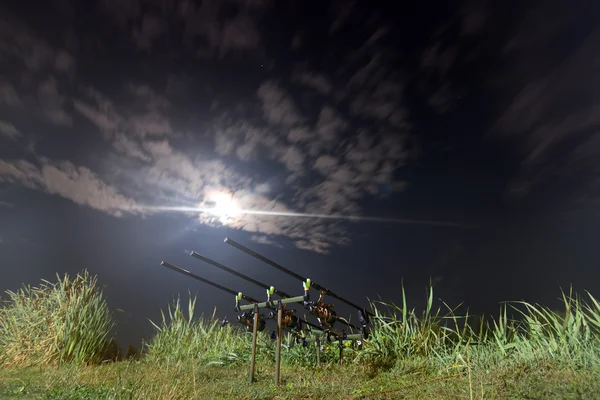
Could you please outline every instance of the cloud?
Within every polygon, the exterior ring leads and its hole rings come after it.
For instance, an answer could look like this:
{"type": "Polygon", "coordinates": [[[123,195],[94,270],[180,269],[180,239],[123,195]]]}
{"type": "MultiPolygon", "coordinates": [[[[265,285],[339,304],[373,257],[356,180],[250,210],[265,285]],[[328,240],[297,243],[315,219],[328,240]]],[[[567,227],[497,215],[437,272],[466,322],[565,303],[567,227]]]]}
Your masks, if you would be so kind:
{"type": "MultiPolygon", "coordinates": [[[[125,88],[135,97],[136,101],[134,105],[152,112],[156,112],[166,110],[171,105],[167,98],[159,94],[147,84],[128,83],[125,88]]],[[[174,82],[170,79],[171,84],[174,82]]]]}
{"type": "Polygon", "coordinates": [[[59,72],[64,72],[69,73],[75,70],[76,63],[73,57],[64,49],[59,49],[55,59],[54,64],[55,69],[59,72]]]}
{"type": "Polygon", "coordinates": [[[288,94],[276,83],[272,81],[266,81],[261,84],[257,92],[258,98],[262,101],[263,115],[268,122],[279,125],[290,126],[303,122],[301,115],[294,102],[288,94]]]}
{"type": "Polygon", "coordinates": [[[365,117],[384,121],[391,120],[393,115],[401,101],[402,85],[397,82],[383,80],[379,82],[372,82],[369,88],[360,92],[352,103],[351,108],[354,113],[365,117]]]}
{"type": "Polygon", "coordinates": [[[147,50],[151,50],[153,41],[162,35],[167,29],[166,23],[157,15],[145,14],[142,19],[141,27],[134,27],[132,34],[134,40],[139,48],[147,50]]]}
{"type": "Polygon", "coordinates": [[[434,72],[439,73],[443,76],[446,75],[455,62],[457,57],[457,49],[451,46],[444,48],[440,42],[438,42],[430,46],[423,51],[421,59],[421,67],[434,72]]]}
{"type": "Polygon", "coordinates": [[[39,103],[42,109],[42,114],[56,125],[71,126],[73,121],[71,116],[67,114],[63,107],[65,104],[65,97],[60,94],[57,82],[54,77],[49,77],[48,79],[41,83],[38,89],[38,97],[39,103]]]}
{"type": "Polygon", "coordinates": [[[330,9],[331,13],[334,18],[329,30],[330,35],[335,33],[341,30],[346,21],[353,12],[357,2],[354,0],[350,1],[334,1],[330,9]]]}
{"type": "Polygon", "coordinates": [[[281,159],[284,164],[288,170],[293,171],[297,171],[301,170],[304,162],[305,156],[298,148],[294,146],[290,146],[283,153],[281,159]]]}
{"type": "Polygon", "coordinates": [[[487,0],[471,0],[469,1],[465,1],[459,12],[461,27],[461,34],[466,35],[472,35],[481,31],[485,25],[489,17],[490,11],[490,2],[487,0]]]}
{"type": "MultiPolygon", "coordinates": [[[[252,239],[266,244],[268,237],[282,236],[292,239],[296,247],[324,254],[328,253],[332,246],[336,244],[347,244],[346,232],[339,229],[337,223],[329,223],[319,220],[303,218],[253,215],[244,215],[242,216],[234,216],[227,222],[227,226],[233,229],[238,229],[257,234],[252,239]]],[[[239,190],[234,193],[233,197],[243,209],[261,210],[263,211],[289,213],[294,211],[279,202],[260,195],[250,190],[239,190]]],[[[200,222],[211,225],[222,225],[220,218],[207,214],[200,214],[200,222]]]]}
{"type": "Polygon", "coordinates": [[[129,118],[128,123],[134,133],[138,136],[142,138],[149,136],[159,136],[170,135],[174,132],[171,127],[169,119],[160,113],[156,112],[150,112],[145,114],[133,116],[129,118]]]}
{"type": "Polygon", "coordinates": [[[314,163],[313,168],[317,170],[323,174],[326,175],[330,174],[338,164],[338,160],[334,157],[329,155],[323,155],[318,158],[314,163]]]}
{"type": "Polygon", "coordinates": [[[120,133],[116,134],[113,142],[113,146],[116,151],[128,157],[135,158],[148,163],[151,159],[149,155],[144,151],[141,145],[137,142],[133,140],[128,138],[125,134],[120,133]]]}
{"type": "Polygon", "coordinates": [[[365,43],[365,46],[369,46],[368,47],[373,45],[382,38],[389,32],[390,32],[390,28],[387,26],[381,26],[373,33],[365,43]]]}
{"type": "Polygon", "coordinates": [[[152,157],[149,153],[156,145],[152,141],[145,143],[150,139],[161,139],[174,134],[170,119],[164,115],[163,110],[168,110],[169,102],[162,95],[158,94],[147,85],[130,83],[124,87],[128,93],[134,96],[133,108],[147,110],[146,112],[132,114],[126,117],[116,111],[117,107],[114,102],[93,88],[86,88],[85,93],[92,103],[85,102],[78,99],[73,100],[74,109],[97,127],[104,138],[111,143],[113,148],[119,153],[133,159],[144,162],[150,162],[152,157]]]}
{"type": "Polygon", "coordinates": [[[287,136],[287,140],[292,143],[306,143],[312,140],[316,137],[316,133],[310,129],[306,127],[299,127],[290,129],[287,136]]]}
{"type": "Polygon", "coordinates": [[[230,49],[247,50],[257,48],[260,42],[260,37],[254,20],[247,15],[239,14],[232,19],[229,20],[223,25],[221,39],[218,45],[221,56],[227,53],[230,49]]]}
{"type": "MultiPolygon", "coordinates": [[[[233,51],[250,51],[258,48],[261,41],[258,25],[263,11],[269,7],[269,2],[258,3],[238,2],[238,9],[236,14],[221,23],[218,17],[224,4],[217,0],[204,1],[198,8],[193,6],[187,1],[185,7],[186,33],[189,38],[200,37],[205,39],[209,49],[214,51],[208,54],[216,54],[220,58],[233,51]]],[[[201,54],[207,53],[201,50],[201,54]]]]}
{"type": "Polygon", "coordinates": [[[298,33],[294,35],[294,36],[291,43],[291,48],[295,50],[297,50],[301,46],[303,41],[302,39],[302,35],[298,33]]]}
{"type": "Polygon", "coordinates": [[[125,4],[118,0],[103,0],[104,11],[118,28],[128,33],[138,49],[149,52],[160,46],[170,45],[171,40],[184,44],[183,48],[197,56],[205,58],[222,58],[232,53],[254,51],[260,48],[261,37],[258,25],[265,10],[270,7],[270,1],[238,1],[224,2],[217,0],[207,0],[199,3],[187,0],[169,3],[153,9],[142,7],[139,1],[132,0],[125,4]]]}
{"type": "Polygon", "coordinates": [[[22,103],[20,97],[16,91],[13,85],[7,82],[0,82],[0,105],[4,104],[13,107],[21,107],[22,103]]]}
{"type": "Polygon", "coordinates": [[[324,96],[329,95],[333,88],[333,86],[330,81],[325,75],[308,71],[296,71],[292,76],[292,81],[300,83],[316,91],[320,94],[324,96]]]}
{"type": "Polygon", "coordinates": [[[136,207],[136,203],[120,194],[118,190],[102,181],[97,175],[87,168],[82,166],[77,166],[68,161],[55,162],[44,159],[37,165],[24,160],[8,161],[0,159],[0,182],[18,183],[28,188],[39,190],[52,195],[58,195],[81,205],[85,205],[94,209],[105,212],[115,216],[121,216],[123,212],[133,212],[136,207]]]}
{"type": "Polygon", "coordinates": [[[38,72],[46,71],[60,73],[72,76],[75,72],[76,64],[72,56],[64,49],[58,48],[50,44],[43,36],[39,35],[19,18],[3,9],[3,13],[0,17],[0,53],[17,61],[29,71],[38,72]]]}
{"type": "Polygon", "coordinates": [[[505,57],[509,57],[514,68],[506,78],[506,86],[514,87],[515,83],[519,85],[509,103],[492,128],[489,137],[498,140],[516,140],[520,145],[521,157],[520,170],[507,187],[507,194],[513,197],[526,196],[534,186],[552,178],[577,171],[586,175],[595,170],[594,161],[600,154],[594,147],[585,148],[586,144],[595,143],[596,132],[600,124],[600,104],[595,95],[600,89],[600,85],[592,78],[600,73],[600,30],[596,28],[580,41],[566,57],[558,58],[548,52],[558,38],[572,35],[571,28],[577,24],[577,15],[565,4],[561,8],[557,2],[551,2],[552,9],[558,12],[554,18],[543,23],[537,19],[546,13],[546,9],[531,8],[507,45],[505,57]],[[540,63],[539,59],[545,59],[545,63],[540,63]]]}
{"type": "Polygon", "coordinates": [[[452,89],[450,84],[445,83],[438,87],[434,92],[428,99],[428,104],[435,109],[438,113],[444,113],[450,110],[453,102],[458,97],[458,93],[452,89]]]}
{"type": "MultiPolygon", "coordinates": [[[[350,110],[353,116],[358,116],[367,120],[388,124],[397,129],[406,129],[410,127],[406,117],[407,112],[404,104],[403,93],[405,87],[404,80],[395,70],[385,63],[383,58],[379,52],[375,52],[366,63],[361,59],[354,69],[348,81],[348,85],[340,91],[341,98],[347,100],[350,104],[350,110]]],[[[352,66],[346,66],[342,71],[346,73],[352,66]]]]}
{"type": "Polygon", "coordinates": [[[0,120],[0,137],[4,137],[9,139],[11,140],[15,140],[21,136],[21,134],[14,126],[14,125],[8,122],[0,120]]]}
{"type": "Polygon", "coordinates": [[[0,57],[5,65],[12,65],[14,68],[7,68],[6,77],[9,82],[0,82],[0,103],[17,108],[29,107],[29,113],[40,116],[58,126],[71,126],[72,118],[65,109],[67,98],[65,94],[65,82],[70,81],[74,78],[76,70],[76,61],[67,50],[50,44],[44,37],[38,34],[16,16],[5,13],[0,18],[0,57]]]}
{"type": "Polygon", "coordinates": [[[123,119],[117,114],[112,111],[110,107],[103,109],[97,109],[79,100],[75,99],[73,101],[74,108],[95,125],[103,132],[112,135],[119,125],[122,123],[123,119]]]}
{"type": "Polygon", "coordinates": [[[468,58],[464,55],[459,55],[459,51],[456,45],[446,46],[438,37],[436,42],[432,44],[423,51],[421,57],[421,69],[420,73],[423,75],[422,82],[422,90],[428,98],[427,102],[435,111],[441,114],[445,113],[450,110],[458,97],[460,97],[461,90],[458,89],[453,82],[451,72],[457,64],[459,57],[468,58]]]}
{"type": "Polygon", "coordinates": [[[263,235],[251,235],[250,240],[260,244],[263,244],[282,248],[284,247],[282,246],[274,240],[268,238],[270,237],[263,235]]]}
{"type": "MultiPolygon", "coordinates": [[[[241,120],[228,113],[220,118],[215,134],[215,149],[218,154],[235,156],[248,166],[265,161],[259,157],[263,148],[267,157],[280,164],[288,171],[285,193],[292,193],[290,201],[276,203],[283,212],[303,212],[307,213],[361,215],[360,199],[380,193],[379,187],[393,182],[395,171],[415,155],[408,145],[407,115],[400,101],[403,86],[391,80],[379,65],[379,74],[368,73],[362,78],[359,71],[354,74],[353,88],[366,97],[365,102],[376,104],[356,110],[350,109],[350,118],[355,111],[381,124],[373,131],[373,124],[359,128],[348,122],[349,111],[340,105],[323,104],[311,124],[311,117],[301,113],[289,91],[285,90],[283,84],[269,80],[260,85],[258,96],[267,128],[251,123],[251,119],[241,120]],[[379,103],[386,107],[386,111],[377,110],[379,103]]],[[[283,218],[252,215],[235,221],[229,221],[228,226],[252,232],[289,237],[300,248],[326,254],[333,245],[348,243],[350,234],[338,223],[330,224],[319,219],[283,218]],[[318,226],[323,230],[322,235],[313,235],[318,226]]],[[[254,200],[244,199],[234,190],[234,197],[244,208],[270,211],[273,205],[272,201],[253,194],[254,200]]],[[[298,82],[298,76],[292,75],[292,82],[298,82]]],[[[207,223],[219,218],[207,217],[207,223]]]]}
{"type": "Polygon", "coordinates": [[[0,37],[1,49],[3,53],[10,55],[20,60],[28,70],[40,71],[53,64],[56,56],[53,48],[29,29],[26,25],[16,18],[11,18],[10,15],[4,13],[0,19],[0,37]]]}
{"type": "MultiPolygon", "coordinates": [[[[233,92],[217,81],[222,72],[209,66],[213,59],[241,54],[266,55],[258,23],[273,2],[253,0],[167,2],[158,7],[141,7],[141,1],[103,0],[107,28],[126,33],[132,42],[121,44],[130,50],[168,55],[156,58],[156,65],[135,76],[126,76],[128,69],[116,58],[107,57],[103,73],[111,82],[83,81],[84,77],[75,75],[78,60],[71,53],[50,47],[50,54],[29,63],[39,66],[39,73],[30,75],[36,103],[30,107],[32,95],[6,84],[0,87],[0,101],[42,111],[47,120],[86,134],[91,130],[107,143],[108,155],[99,154],[94,170],[66,161],[54,161],[38,158],[34,164],[23,160],[1,160],[0,179],[65,198],[112,215],[155,212],[150,207],[196,207],[216,192],[228,193],[241,208],[268,212],[361,215],[363,200],[379,194],[380,187],[393,182],[395,172],[412,157],[408,109],[403,103],[404,80],[382,49],[385,35],[393,28],[385,24],[364,32],[364,45],[331,62],[334,67],[321,71],[314,66],[298,69],[291,74],[235,87],[233,92]],[[187,65],[178,68],[180,58],[209,68],[190,78],[187,65]],[[212,60],[191,59],[190,53],[212,60]],[[72,103],[75,114],[66,108],[72,103]]],[[[225,225],[248,233],[256,242],[272,244],[281,238],[287,238],[298,248],[325,254],[335,246],[350,244],[348,225],[337,220],[270,215],[233,215],[226,218],[206,213],[196,213],[199,222],[211,226],[225,225]]],[[[337,20],[333,32],[350,22],[351,13],[337,20]]],[[[336,17],[348,7],[345,2],[339,2],[336,17]]],[[[107,53],[113,51],[104,42],[99,45],[107,53]]]]}
{"type": "Polygon", "coordinates": [[[337,113],[335,109],[329,106],[326,106],[321,109],[316,126],[316,129],[320,136],[320,138],[326,141],[333,141],[339,138],[340,134],[348,127],[348,123],[337,113]]]}

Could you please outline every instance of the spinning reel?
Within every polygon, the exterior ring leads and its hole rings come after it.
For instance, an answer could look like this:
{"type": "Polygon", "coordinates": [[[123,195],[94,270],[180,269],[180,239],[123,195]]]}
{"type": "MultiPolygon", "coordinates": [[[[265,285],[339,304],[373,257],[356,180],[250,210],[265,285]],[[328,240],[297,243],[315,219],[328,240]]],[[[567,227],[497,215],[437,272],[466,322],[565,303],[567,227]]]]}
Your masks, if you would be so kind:
{"type": "MultiPolygon", "coordinates": [[[[251,332],[253,331],[254,317],[254,312],[248,311],[241,314],[237,317],[238,322],[245,326],[247,331],[251,332]]],[[[259,314],[258,322],[258,326],[257,330],[260,332],[264,331],[266,324],[265,317],[259,314]]]]}
{"type": "Polygon", "coordinates": [[[314,301],[305,301],[304,304],[305,308],[307,308],[310,314],[316,316],[320,324],[324,327],[328,329],[332,328],[334,323],[339,319],[336,312],[332,310],[335,304],[328,303],[324,303],[323,300],[325,293],[321,291],[319,298],[316,302],[314,301]]]}
{"type": "MultiPolygon", "coordinates": [[[[302,326],[298,318],[294,315],[297,310],[284,308],[282,318],[282,328],[290,330],[298,330],[298,325],[302,326]]],[[[270,311],[268,318],[271,319],[277,319],[277,311],[270,311]]]]}

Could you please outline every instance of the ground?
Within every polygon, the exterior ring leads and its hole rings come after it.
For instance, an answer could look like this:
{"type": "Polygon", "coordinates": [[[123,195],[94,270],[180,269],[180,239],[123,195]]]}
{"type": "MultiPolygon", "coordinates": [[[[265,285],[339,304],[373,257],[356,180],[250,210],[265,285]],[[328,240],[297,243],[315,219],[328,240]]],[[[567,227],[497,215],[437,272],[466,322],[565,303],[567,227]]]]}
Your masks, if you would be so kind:
{"type": "Polygon", "coordinates": [[[426,360],[401,362],[386,371],[354,365],[331,365],[318,368],[299,368],[283,367],[281,386],[275,387],[273,379],[273,365],[259,365],[256,383],[250,384],[248,380],[248,367],[244,365],[235,367],[203,366],[186,363],[154,365],[146,361],[126,361],[88,367],[65,366],[61,367],[31,367],[0,370],[0,398],[52,399],[283,399],[422,399],[600,399],[600,371],[560,367],[560,363],[545,362],[535,366],[514,367],[475,372],[451,366],[446,370],[436,370],[428,365],[426,360]]]}

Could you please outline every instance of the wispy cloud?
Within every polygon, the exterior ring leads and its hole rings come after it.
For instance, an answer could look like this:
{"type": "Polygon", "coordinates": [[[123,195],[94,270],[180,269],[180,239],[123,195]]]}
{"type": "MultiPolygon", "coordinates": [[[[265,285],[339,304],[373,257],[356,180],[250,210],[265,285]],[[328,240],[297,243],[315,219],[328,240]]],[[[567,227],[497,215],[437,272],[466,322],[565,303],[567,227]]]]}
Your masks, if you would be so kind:
{"type": "Polygon", "coordinates": [[[333,90],[333,86],[329,78],[322,74],[317,73],[305,70],[299,70],[294,72],[292,76],[292,81],[300,83],[314,90],[320,94],[325,96],[330,94],[333,90]]]}
{"type": "MultiPolygon", "coordinates": [[[[345,221],[298,217],[296,213],[364,215],[363,201],[380,193],[380,187],[393,183],[395,173],[416,156],[411,144],[410,115],[404,99],[405,79],[384,56],[379,47],[393,27],[366,28],[359,58],[354,50],[326,72],[314,66],[298,69],[290,68],[291,74],[258,75],[257,80],[234,90],[220,97],[210,71],[206,83],[200,74],[188,80],[185,67],[180,72],[172,61],[181,56],[196,62],[189,54],[204,57],[199,64],[245,52],[263,52],[259,22],[272,1],[230,1],[232,13],[223,18],[223,1],[165,3],[156,9],[136,7],[140,3],[104,0],[104,18],[132,41],[122,44],[132,51],[151,53],[161,46],[176,58],[164,61],[168,69],[154,68],[154,75],[127,76],[117,58],[103,66],[103,74],[115,78],[109,82],[87,82],[77,75],[77,55],[47,45],[41,40],[28,45],[41,47],[38,57],[18,55],[27,68],[40,70],[33,95],[23,87],[0,83],[0,101],[13,107],[38,109],[48,122],[76,131],[97,133],[97,140],[108,153],[99,155],[94,167],[39,157],[33,161],[0,159],[0,181],[36,189],[115,216],[141,213],[144,206],[196,206],[216,192],[227,193],[241,208],[288,215],[233,215],[228,220],[206,213],[194,213],[200,223],[245,231],[258,243],[276,245],[279,238],[287,238],[298,248],[323,254],[352,240],[345,221]]],[[[352,8],[340,1],[331,33],[352,23],[364,24],[351,18],[352,8]]],[[[245,60],[240,70],[249,68],[245,60]]]]}
{"type": "Polygon", "coordinates": [[[267,121],[273,124],[287,126],[292,126],[297,124],[303,122],[303,118],[301,117],[300,113],[291,97],[275,82],[271,81],[267,81],[262,83],[257,92],[257,95],[262,103],[263,114],[267,121]]]}
{"type": "Polygon", "coordinates": [[[4,82],[0,81],[0,105],[7,105],[13,107],[22,107],[22,102],[18,94],[13,85],[8,82],[4,82]]]}
{"type": "Polygon", "coordinates": [[[260,235],[252,235],[250,239],[251,240],[257,243],[262,244],[283,248],[283,246],[274,240],[268,238],[268,236],[260,235]]]}
{"type": "Polygon", "coordinates": [[[178,41],[186,44],[186,50],[192,55],[204,58],[222,58],[236,52],[254,51],[261,47],[261,35],[258,25],[265,10],[269,8],[271,1],[240,1],[224,2],[216,0],[208,0],[197,4],[191,1],[173,2],[154,9],[147,9],[139,5],[143,2],[134,0],[125,4],[118,0],[104,0],[104,10],[109,19],[108,23],[114,24],[130,37],[139,50],[150,52],[159,46],[164,45],[168,38],[177,35],[178,41]],[[134,24],[128,22],[134,19],[140,22],[134,24]]]}
{"type": "Polygon", "coordinates": [[[10,63],[13,67],[6,69],[5,81],[0,81],[0,105],[4,104],[19,110],[27,109],[28,114],[43,119],[61,127],[72,125],[72,117],[68,110],[68,101],[67,88],[76,75],[76,61],[67,50],[53,45],[29,26],[18,18],[5,11],[0,18],[0,60],[4,63],[10,63]]]}
{"type": "Polygon", "coordinates": [[[84,205],[119,217],[124,211],[133,211],[136,205],[134,201],[121,195],[118,190],[102,181],[98,176],[86,167],[77,166],[67,161],[54,162],[44,159],[37,165],[24,160],[8,161],[0,159],[0,182],[17,183],[29,188],[40,190],[52,195],[57,195],[70,200],[77,204],[84,205]]]}
{"type": "Polygon", "coordinates": [[[554,177],[579,171],[588,174],[595,168],[591,159],[600,155],[593,143],[598,141],[596,132],[600,122],[600,103],[595,98],[600,86],[592,77],[599,75],[600,30],[588,26],[588,31],[570,53],[560,58],[550,52],[557,37],[573,35],[572,27],[577,26],[580,15],[585,9],[574,10],[566,5],[554,1],[547,5],[556,12],[555,17],[543,22],[538,17],[547,13],[546,8],[531,7],[505,47],[506,55],[515,67],[505,79],[513,86],[518,85],[518,89],[491,131],[489,136],[499,139],[516,139],[520,145],[522,157],[521,168],[507,189],[507,193],[516,197],[525,196],[536,185],[554,177]],[[547,59],[543,64],[539,59],[547,59]],[[557,152],[558,147],[564,151],[557,152]]]}
{"type": "Polygon", "coordinates": [[[14,125],[8,122],[0,120],[0,137],[3,137],[11,140],[15,140],[21,136],[21,133],[16,129],[14,125]]]}

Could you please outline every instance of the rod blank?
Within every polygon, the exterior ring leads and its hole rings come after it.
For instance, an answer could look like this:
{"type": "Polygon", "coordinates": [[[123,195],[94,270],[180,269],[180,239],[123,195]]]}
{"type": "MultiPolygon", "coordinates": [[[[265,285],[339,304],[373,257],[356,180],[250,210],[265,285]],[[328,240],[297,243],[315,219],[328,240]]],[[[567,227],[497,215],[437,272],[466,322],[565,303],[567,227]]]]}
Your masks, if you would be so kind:
{"type": "MultiPolygon", "coordinates": [[[[238,295],[238,293],[230,289],[220,285],[207,279],[203,278],[188,271],[182,268],[176,266],[162,260],[161,265],[163,266],[187,276],[204,283],[219,289],[236,296],[238,295]]],[[[249,296],[242,294],[242,298],[252,303],[258,303],[258,301],[249,296]]]]}
{"type": "MultiPolygon", "coordinates": [[[[200,254],[194,251],[189,254],[194,257],[211,265],[221,269],[258,286],[264,289],[270,289],[270,287],[262,282],[256,280],[247,276],[224,265],[200,254]]],[[[317,329],[321,329],[321,327],[315,324],[309,322],[299,317],[300,322],[304,324],[312,327],[317,329]]],[[[275,293],[284,298],[288,299],[292,297],[288,294],[282,291],[275,288],[275,293]]],[[[297,304],[303,304],[303,301],[298,301],[297,304]]]]}
{"type": "MultiPolygon", "coordinates": [[[[306,279],[298,274],[263,256],[235,241],[227,237],[226,236],[224,242],[269,265],[305,283],[306,279]]],[[[320,291],[338,300],[343,302],[352,307],[360,311],[365,310],[368,315],[373,316],[375,315],[354,303],[315,283],[311,281],[311,286],[320,291]]]]}

